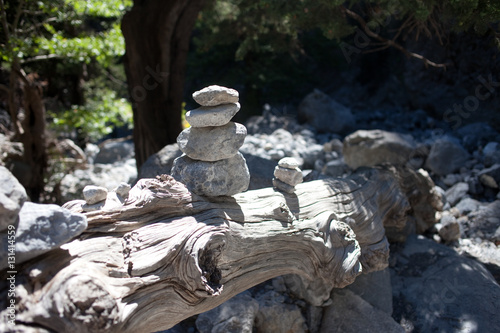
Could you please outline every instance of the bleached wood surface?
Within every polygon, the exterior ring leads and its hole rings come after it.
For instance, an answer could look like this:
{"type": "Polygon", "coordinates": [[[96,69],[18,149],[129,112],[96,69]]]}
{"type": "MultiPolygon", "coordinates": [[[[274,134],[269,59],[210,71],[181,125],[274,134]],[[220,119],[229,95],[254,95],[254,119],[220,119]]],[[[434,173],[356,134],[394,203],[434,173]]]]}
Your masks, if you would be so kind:
{"type": "MultiPolygon", "coordinates": [[[[384,225],[392,230],[402,230],[407,222],[407,212],[411,211],[418,224],[433,223],[428,203],[435,199],[430,191],[431,182],[412,170],[387,167],[360,170],[348,179],[326,179],[299,184],[293,194],[282,193],[270,188],[245,192],[231,197],[208,198],[195,195],[171,177],[164,175],[155,179],[143,179],[131,190],[125,203],[115,208],[85,213],[89,227],[80,237],[49,253],[24,264],[17,278],[20,282],[17,321],[27,326],[40,327],[59,332],[151,332],[167,329],[186,318],[213,308],[239,293],[263,281],[285,274],[298,274],[319,302],[328,300],[332,288],[340,288],[352,283],[358,274],[382,269],[387,266],[389,251],[384,225]]],[[[73,211],[81,211],[81,205],[74,203],[69,205],[73,211]]]]}

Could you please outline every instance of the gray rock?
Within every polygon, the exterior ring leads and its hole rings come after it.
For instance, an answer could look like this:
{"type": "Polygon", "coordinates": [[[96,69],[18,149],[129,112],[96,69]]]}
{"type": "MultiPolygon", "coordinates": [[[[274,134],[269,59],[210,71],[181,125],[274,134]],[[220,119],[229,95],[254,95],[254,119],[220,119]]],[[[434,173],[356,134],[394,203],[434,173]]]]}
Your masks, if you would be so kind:
{"type": "Polygon", "coordinates": [[[100,202],[105,200],[107,196],[108,191],[106,188],[99,186],[91,185],[87,185],[83,190],[83,195],[84,199],[88,205],[92,205],[100,202]]]}
{"type": "Polygon", "coordinates": [[[248,291],[242,293],[237,295],[215,308],[199,315],[196,320],[196,327],[200,333],[252,333],[255,319],[258,312],[259,306],[258,302],[254,299],[248,291]]]}
{"type": "Polygon", "coordinates": [[[497,142],[489,142],[483,149],[484,158],[484,162],[486,166],[491,166],[491,165],[500,163],[500,144],[497,142]]]}
{"type": "Polygon", "coordinates": [[[478,210],[478,209],[481,205],[482,204],[478,201],[474,199],[470,198],[463,198],[459,203],[455,205],[455,208],[457,208],[461,215],[465,215],[471,212],[478,210]]]}
{"type": "Polygon", "coordinates": [[[167,145],[158,152],[150,156],[146,161],[140,168],[138,179],[146,178],[154,178],[159,175],[164,174],[170,174],[173,162],[176,158],[182,155],[182,152],[179,148],[178,144],[174,143],[174,144],[167,145]]]}
{"type": "Polygon", "coordinates": [[[301,170],[298,168],[292,169],[281,167],[279,165],[275,168],[274,172],[274,176],[279,180],[287,184],[292,186],[296,186],[297,185],[303,181],[303,176],[301,170]]]}
{"type": "Polygon", "coordinates": [[[259,311],[256,317],[255,326],[257,332],[290,333],[306,332],[306,327],[305,320],[298,306],[294,304],[286,304],[284,296],[272,290],[260,295],[256,298],[259,304],[259,311]]]}
{"type": "Polygon", "coordinates": [[[232,103],[230,104],[226,104],[215,106],[204,106],[187,112],[185,116],[188,123],[193,127],[221,126],[227,124],[240,109],[240,103],[232,103]]]}
{"type": "Polygon", "coordinates": [[[1,185],[0,190],[0,231],[7,229],[9,225],[17,225],[18,214],[22,206],[27,199],[27,195],[24,188],[5,166],[0,166],[0,181],[1,185]]]}
{"type": "Polygon", "coordinates": [[[308,123],[320,132],[347,133],[355,126],[355,120],[350,110],[350,109],[338,103],[328,96],[316,88],[312,93],[308,94],[302,101],[298,107],[298,118],[301,123],[308,123]]]}
{"type": "Polygon", "coordinates": [[[318,144],[309,144],[311,145],[306,145],[301,148],[303,149],[298,149],[298,152],[300,156],[303,160],[303,168],[309,168],[313,167],[316,161],[321,159],[322,161],[322,156],[324,152],[323,150],[323,146],[318,144]]]}
{"type": "Polygon", "coordinates": [[[462,181],[462,178],[460,174],[447,174],[442,180],[444,184],[448,186],[452,186],[461,181],[462,181]]]}
{"type": "Polygon", "coordinates": [[[463,182],[459,182],[447,190],[446,190],[445,194],[447,202],[450,203],[451,206],[455,206],[458,202],[464,198],[467,193],[469,189],[469,187],[468,183],[463,182]]]}
{"type": "Polygon", "coordinates": [[[469,231],[472,235],[480,232],[487,237],[493,237],[494,233],[495,233],[497,228],[500,224],[500,200],[496,200],[492,202],[483,206],[478,210],[470,213],[468,216],[471,222],[471,225],[469,231]]]}
{"type": "Polygon", "coordinates": [[[273,186],[280,191],[288,193],[292,193],[295,191],[295,187],[284,182],[278,179],[274,178],[273,177],[272,182],[273,186]]]}
{"type": "Polygon", "coordinates": [[[183,155],[175,160],[172,170],[172,176],[177,180],[183,183],[192,191],[200,195],[209,196],[230,196],[246,190],[249,186],[250,176],[248,168],[245,159],[241,153],[237,153],[236,155],[228,159],[212,162],[200,161],[194,160],[185,155],[183,155]]]}
{"type": "Polygon", "coordinates": [[[408,161],[415,146],[413,139],[410,135],[404,135],[399,133],[389,132],[381,130],[359,130],[345,137],[343,151],[345,161],[348,166],[354,169],[363,166],[372,166],[384,163],[397,164],[404,164],[408,161]]]}
{"type": "Polygon", "coordinates": [[[442,176],[453,173],[463,167],[469,156],[466,150],[458,143],[448,138],[444,138],[436,141],[432,146],[425,164],[427,168],[436,174],[442,176]]]}
{"type": "Polygon", "coordinates": [[[192,159],[211,162],[229,158],[235,155],[243,143],[247,133],[244,125],[238,123],[230,122],[224,126],[212,127],[194,127],[188,128],[182,131],[177,138],[177,142],[182,152],[192,159]]]}
{"type": "MultiPolygon", "coordinates": [[[[15,261],[16,265],[38,256],[60,246],[75,237],[81,234],[87,227],[87,220],[84,215],[72,212],[56,205],[48,205],[26,202],[23,206],[19,214],[19,223],[16,231],[15,256],[15,261]]],[[[7,260],[1,257],[0,265],[0,269],[7,268],[7,260]]],[[[2,244],[5,251],[1,251],[1,256],[7,253],[6,244],[2,244]]]]}
{"type": "Polygon", "coordinates": [[[384,312],[389,315],[391,315],[393,311],[392,298],[392,289],[390,277],[390,272],[388,268],[381,271],[377,271],[366,274],[362,274],[357,277],[354,282],[346,287],[369,303],[374,307],[384,312]]]}
{"type": "Polygon", "coordinates": [[[299,161],[296,159],[292,157],[285,157],[287,158],[282,158],[282,159],[278,161],[278,166],[285,168],[291,169],[295,169],[299,167],[300,165],[299,161]]]}
{"type": "Polygon", "coordinates": [[[333,291],[332,296],[333,304],[325,308],[320,333],[327,333],[336,332],[341,333],[375,332],[394,333],[403,333],[404,329],[387,313],[376,308],[359,296],[347,289],[341,289],[333,291]]]}
{"type": "Polygon", "coordinates": [[[332,177],[337,178],[343,177],[344,174],[349,171],[349,168],[343,159],[338,159],[336,160],[332,160],[326,163],[322,169],[322,172],[327,175],[332,177]]]}
{"type": "Polygon", "coordinates": [[[460,225],[455,217],[448,212],[444,212],[441,217],[440,222],[436,226],[439,236],[446,242],[450,242],[455,241],[459,239],[461,234],[460,225]]]}
{"type": "Polygon", "coordinates": [[[121,198],[127,198],[130,191],[131,187],[129,184],[122,182],[112,191],[116,192],[121,198]]]}
{"type": "Polygon", "coordinates": [[[239,99],[239,95],[237,91],[233,89],[221,86],[215,85],[211,85],[193,93],[192,98],[199,104],[205,106],[213,106],[230,103],[237,103],[239,99]]]}
{"type": "Polygon", "coordinates": [[[472,259],[461,256],[449,247],[436,243],[421,236],[413,236],[408,238],[406,243],[400,248],[391,248],[391,278],[395,305],[393,316],[399,323],[414,327],[413,332],[500,332],[500,325],[497,306],[500,297],[500,287],[492,276],[482,264],[472,259]]]}
{"type": "Polygon", "coordinates": [[[100,150],[95,157],[94,164],[112,164],[118,161],[123,161],[134,157],[134,147],[133,142],[129,141],[124,141],[120,142],[112,142],[104,143],[100,148],[100,150]]]}

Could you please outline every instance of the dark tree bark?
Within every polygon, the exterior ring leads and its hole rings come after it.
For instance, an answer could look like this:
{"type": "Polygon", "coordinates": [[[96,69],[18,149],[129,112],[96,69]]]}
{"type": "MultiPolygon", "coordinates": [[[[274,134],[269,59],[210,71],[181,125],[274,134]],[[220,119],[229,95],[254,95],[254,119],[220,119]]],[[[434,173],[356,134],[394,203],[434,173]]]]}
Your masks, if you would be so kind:
{"type": "Polygon", "coordinates": [[[168,144],[175,142],[177,136],[182,129],[181,122],[181,114],[186,61],[192,28],[205,0],[135,0],[132,9],[124,15],[122,22],[122,31],[126,42],[125,67],[130,95],[133,103],[134,123],[134,139],[136,160],[138,169],[149,156],[155,153],[168,144]]]}

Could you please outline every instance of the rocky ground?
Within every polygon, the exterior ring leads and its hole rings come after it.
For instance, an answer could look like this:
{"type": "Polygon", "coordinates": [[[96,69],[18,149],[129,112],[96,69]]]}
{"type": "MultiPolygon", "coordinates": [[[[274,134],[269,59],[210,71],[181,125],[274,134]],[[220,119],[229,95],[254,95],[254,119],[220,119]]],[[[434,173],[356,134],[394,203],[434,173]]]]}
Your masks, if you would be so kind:
{"type": "MultiPolygon", "coordinates": [[[[400,108],[373,110],[351,110],[317,90],[305,98],[293,115],[283,113],[266,106],[262,116],[250,119],[246,124],[249,134],[240,150],[246,158],[251,174],[250,189],[272,186],[273,171],[279,159],[290,156],[298,159],[306,181],[328,177],[346,177],[356,168],[384,163],[397,163],[424,170],[430,175],[442,197],[442,210],[436,218],[438,223],[423,235],[410,235],[405,243],[392,243],[389,268],[384,271],[358,277],[355,283],[344,290],[337,290],[332,294],[331,303],[317,308],[301,300],[292,276],[281,277],[250,289],[212,311],[187,320],[167,332],[383,332],[487,332],[500,331],[500,321],[496,310],[500,302],[500,193],[500,134],[485,122],[471,123],[454,131],[444,120],[432,118],[422,110],[405,110],[400,108]],[[299,125],[297,118],[306,122],[299,125]]],[[[136,176],[131,142],[114,143],[101,146],[94,160],[88,168],[65,176],[61,184],[64,201],[80,198],[83,186],[91,184],[113,189],[118,184],[170,172],[173,160],[181,154],[176,144],[167,146],[148,160],[136,176]]]]}

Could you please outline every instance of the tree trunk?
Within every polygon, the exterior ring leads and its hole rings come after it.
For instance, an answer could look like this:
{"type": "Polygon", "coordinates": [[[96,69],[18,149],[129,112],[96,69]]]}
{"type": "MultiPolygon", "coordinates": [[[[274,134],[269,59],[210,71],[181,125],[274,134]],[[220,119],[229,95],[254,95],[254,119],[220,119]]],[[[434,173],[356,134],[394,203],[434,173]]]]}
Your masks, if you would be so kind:
{"type": "Polygon", "coordinates": [[[23,145],[24,150],[22,161],[13,161],[13,173],[25,188],[30,198],[33,202],[38,202],[45,185],[44,178],[48,161],[46,142],[46,130],[45,107],[43,101],[43,97],[42,90],[36,79],[25,74],[19,67],[15,61],[12,66],[12,72],[10,76],[9,105],[11,117],[15,131],[14,140],[19,140],[23,145]]]}
{"type": "MultiPolygon", "coordinates": [[[[88,228],[76,239],[18,267],[16,294],[17,323],[29,327],[42,327],[58,332],[152,332],[166,329],[191,316],[211,309],[250,287],[279,275],[296,274],[301,277],[309,301],[319,306],[329,299],[332,288],[341,288],[353,282],[357,275],[383,269],[388,265],[389,249],[384,227],[402,230],[408,221],[407,216],[415,203],[430,201],[434,196],[419,173],[391,168],[362,169],[348,179],[326,179],[299,184],[293,194],[284,193],[268,188],[241,193],[231,197],[202,197],[190,192],[185,186],[166,174],[154,179],[141,179],[131,191],[124,203],[117,202],[98,211],[87,212],[88,228]]],[[[77,200],[64,205],[75,212],[82,212],[86,202],[77,200]]],[[[6,288],[7,278],[0,280],[0,290],[6,288]]]]}
{"type": "Polygon", "coordinates": [[[126,42],[125,67],[134,115],[134,132],[135,154],[138,169],[149,156],[155,153],[168,144],[175,142],[178,135],[182,129],[181,120],[181,114],[186,61],[191,32],[198,14],[205,0],[135,0],[132,9],[124,15],[122,22],[122,31],[126,42]]]}

